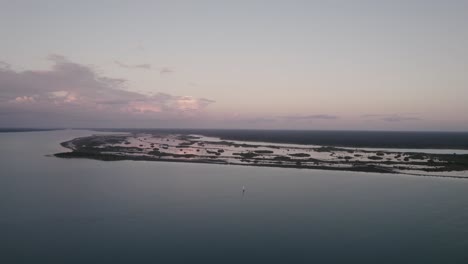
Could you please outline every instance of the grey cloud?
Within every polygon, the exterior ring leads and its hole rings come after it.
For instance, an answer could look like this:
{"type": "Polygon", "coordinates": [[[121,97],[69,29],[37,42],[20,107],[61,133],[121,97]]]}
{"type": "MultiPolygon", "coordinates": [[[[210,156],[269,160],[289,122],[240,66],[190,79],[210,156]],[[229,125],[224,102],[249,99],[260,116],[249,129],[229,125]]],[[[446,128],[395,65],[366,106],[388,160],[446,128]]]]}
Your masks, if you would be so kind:
{"type": "Polygon", "coordinates": [[[362,118],[366,118],[375,119],[382,121],[389,122],[395,122],[414,121],[418,121],[423,119],[415,115],[415,113],[402,113],[400,114],[369,114],[361,115],[362,118]]]}
{"type": "Polygon", "coordinates": [[[314,115],[308,115],[302,116],[298,115],[294,116],[282,116],[281,118],[289,120],[312,120],[316,119],[327,120],[332,120],[339,119],[339,116],[326,114],[316,114],[314,115]]]}
{"type": "MultiPolygon", "coordinates": [[[[139,69],[150,70],[152,67],[152,65],[147,63],[141,64],[132,64],[134,65],[124,63],[117,60],[115,60],[114,63],[119,66],[123,68],[130,69],[139,69]]],[[[174,73],[174,71],[172,68],[166,67],[162,67],[158,69],[161,76],[162,75],[174,73]]]]}
{"type": "Polygon", "coordinates": [[[65,56],[57,54],[50,54],[45,58],[48,60],[56,62],[69,62],[67,58],[65,56]]]}
{"type": "Polygon", "coordinates": [[[421,118],[417,117],[412,117],[394,116],[388,116],[390,117],[385,117],[380,119],[387,122],[395,122],[412,121],[417,121],[422,120],[421,118]]]}
{"type": "Polygon", "coordinates": [[[114,61],[117,65],[123,68],[132,69],[144,69],[148,70],[152,68],[151,64],[146,64],[148,63],[143,64],[139,64],[131,65],[120,62],[116,60],[117,61],[114,61]]]}
{"type": "Polygon", "coordinates": [[[259,117],[258,118],[246,119],[245,122],[250,124],[265,123],[273,122],[277,121],[277,120],[273,118],[259,117]]]}
{"type": "Polygon", "coordinates": [[[168,67],[162,67],[161,69],[160,67],[159,73],[160,71],[160,75],[169,74],[173,73],[174,71],[174,70],[168,67]]]}
{"type": "Polygon", "coordinates": [[[376,114],[365,114],[360,116],[363,118],[374,118],[379,117],[386,116],[388,115],[376,114]]]}
{"type": "Polygon", "coordinates": [[[0,61],[0,70],[4,69],[7,70],[11,68],[11,65],[3,61],[0,61]]]}
{"type": "Polygon", "coordinates": [[[201,98],[199,99],[200,103],[205,104],[209,104],[217,102],[214,100],[204,98],[201,98]]]}

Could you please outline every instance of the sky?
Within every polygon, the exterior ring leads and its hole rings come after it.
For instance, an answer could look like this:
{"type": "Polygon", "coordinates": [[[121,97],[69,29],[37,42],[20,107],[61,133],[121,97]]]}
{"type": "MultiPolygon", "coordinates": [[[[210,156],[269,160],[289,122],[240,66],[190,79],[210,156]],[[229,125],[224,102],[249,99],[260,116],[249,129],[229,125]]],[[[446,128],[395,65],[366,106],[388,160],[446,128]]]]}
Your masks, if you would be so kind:
{"type": "Polygon", "coordinates": [[[0,127],[213,128],[266,129],[468,131],[468,1],[402,0],[386,1],[299,1],[289,0],[177,1],[104,1],[0,0],[0,127]]]}

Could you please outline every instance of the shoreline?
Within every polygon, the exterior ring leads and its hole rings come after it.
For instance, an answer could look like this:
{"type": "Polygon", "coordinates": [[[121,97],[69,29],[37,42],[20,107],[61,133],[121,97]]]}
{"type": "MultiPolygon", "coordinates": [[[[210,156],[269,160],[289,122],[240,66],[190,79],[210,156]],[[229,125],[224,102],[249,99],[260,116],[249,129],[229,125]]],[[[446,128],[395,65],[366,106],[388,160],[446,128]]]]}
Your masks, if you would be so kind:
{"type": "Polygon", "coordinates": [[[287,165],[265,164],[244,164],[230,163],[218,162],[207,160],[187,160],[179,159],[181,160],[167,159],[153,159],[146,157],[139,158],[129,157],[115,156],[115,159],[110,159],[88,156],[71,154],[74,152],[65,152],[63,153],[57,153],[52,155],[55,157],[69,159],[88,159],[108,162],[121,161],[142,161],[159,162],[182,163],[204,164],[221,165],[237,166],[260,167],[277,168],[294,169],[315,170],[338,171],[360,172],[369,173],[395,174],[412,176],[427,177],[445,178],[464,179],[468,179],[468,176],[446,175],[425,174],[409,173],[393,171],[377,167],[355,167],[354,169],[350,168],[329,167],[323,166],[301,166],[287,165]]]}
{"type": "Polygon", "coordinates": [[[64,147],[72,151],[53,154],[59,158],[84,158],[105,161],[116,161],[123,160],[173,162],[266,167],[323,170],[382,173],[435,177],[442,177],[468,179],[468,176],[451,174],[458,171],[468,171],[468,155],[389,152],[379,150],[373,151],[366,149],[353,149],[324,146],[285,146],[272,143],[265,145],[256,145],[244,142],[223,140],[213,141],[213,138],[202,137],[195,135],[165,134],[117,134],[95,135],[77,138],[60,143],[64,147]]]}

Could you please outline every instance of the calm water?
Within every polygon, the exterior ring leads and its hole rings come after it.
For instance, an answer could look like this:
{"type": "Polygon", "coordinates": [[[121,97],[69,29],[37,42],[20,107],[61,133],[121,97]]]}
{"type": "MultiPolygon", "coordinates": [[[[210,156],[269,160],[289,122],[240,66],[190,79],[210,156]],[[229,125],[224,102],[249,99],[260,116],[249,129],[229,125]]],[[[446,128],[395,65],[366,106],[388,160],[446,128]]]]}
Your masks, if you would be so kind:
{"type": "Polygon", "coordinates": [[[193,164],[123,161],[107,162],[88,160],[65,160],[43,156],[63,150],[58,145],[61,141],[93,133],[88,131],[47,131],[49,132],[4,133],[0,135],[0,263],[261,263],[468,263],[468,180],[417,177],[379,174],[193,164]],[[243,185],[248,189],[244,195],[240,192],[243,185]]]}

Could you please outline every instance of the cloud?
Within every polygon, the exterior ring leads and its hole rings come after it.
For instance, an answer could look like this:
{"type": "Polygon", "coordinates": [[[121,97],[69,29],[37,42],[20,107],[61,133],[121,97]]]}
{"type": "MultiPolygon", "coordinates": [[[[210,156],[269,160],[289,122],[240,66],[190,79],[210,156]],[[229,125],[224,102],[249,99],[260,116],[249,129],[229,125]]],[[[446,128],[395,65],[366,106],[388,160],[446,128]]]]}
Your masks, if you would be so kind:
{"type": "Polygon", "coordinates": [[[414,113],[403,113],[401,114],[367,114],[360,116],[363,118],[375,118],[382,121],[389,122],[396,122],[415,121],[419,121],[423,119],[417,116],[416,117],[414,113]]]}
{"type": "Polygon", "coordinates": [[[30,96],[21,96],[23,97],[19,96],[21,97],[17,97],[11,102],[20,103],[34,103],[35,101],[34,97],[30,96]]]}
{"type": "Polygon", "coordinates": [[[143,69],[148,70],[152,68],[151,64],[146,64],[148,63],[142,64],[131,65],[125,64],[123,63],[116,60],[117,61],[114,61],[117,65],[123,68],[132,69],[143,69]]]}
{"type": "Polygon", "coordinates": [[[259,117],[255,118],[247,119],[246,122],[252,124],[265,123],[276,122],[277,120],[273,118],[263,117],[259,117]]]}
{"type": "Polygon", "coordinates": [[[388,115],[376,114],[365,114],[360,116],[363,118],[373,118],[385,116],[389,116],[388,115]]]}
{"type": "MultiPolygon", "coordinates": [[[[114,63],[119,66],[123,68],[130,69],[141,69],[148,70],[152,69],[152,65],[147,63],[141,64],[136,64],[132,65],[120,62],[121,61],[115,60],[114,63]]],[[[166,67],[162,67],[158,69],[161,76],[162,75],[171,74],[175,72],[172,68],[166,67]]]]}
{"type": "Polygon", "coordinates": [[[385,117],[380,120],[382,120],[388,122],[395,122],[412,121],[417,121],[422,120],[421,118],[417,117],[412,117],[394,116],[388,116],[390,117],[385,117]]]}
{"type": "Polygon", "coordinates": [[[334,115],[322,114],[316,114],[314,115],[303,115],[285,116],[284,116],[279,117],[285,119],[290,120],[331,120],[339,119],[339,116],[334,115]]]}
{"type": "Polygon", "coordinates": [[[1,69],[5,69],[7,70],[11,68],[11,65],[3,61],[0,61],[0,71],[1,69]]]}
{"type": "Polygon", "coordinates": [[[90,67],[70,61],[62,55],[51,55],[47,58],[53,63],[50,70],[40,71],[33,70],[23,71],[15,71],[8,68],[0,68],[0,112],[12,113],[10,118],[14,118],[15,113],[24,115],[28,113],[32,116],[46,120],[49,114],[56,116],[80,118],[100,118],[104,119],[117,117],[130,119],[143,114],[147,118],[176,118],[186,114],[195,115],[216,101],[208,99],[189,96],[182,96],[159,93],[148,95],[132,91],[128,87],[127,79],[111,78],[103,76],[90,67]]]}
{"type": "Polygon", "coordinates": [[[174,72],[174,70],[168,67],[162,67],[161,69],[160,67],[159,73],[160,71],[160,75],[170,74],[174,72]]]}
{"type": "Polygon", "coordinates": [[[65,56],[58,54],[50,54],[45,58],[48,60],[56,62],[69,62],[67,58],[65,56]]]}

